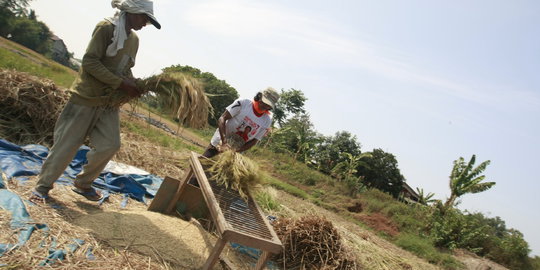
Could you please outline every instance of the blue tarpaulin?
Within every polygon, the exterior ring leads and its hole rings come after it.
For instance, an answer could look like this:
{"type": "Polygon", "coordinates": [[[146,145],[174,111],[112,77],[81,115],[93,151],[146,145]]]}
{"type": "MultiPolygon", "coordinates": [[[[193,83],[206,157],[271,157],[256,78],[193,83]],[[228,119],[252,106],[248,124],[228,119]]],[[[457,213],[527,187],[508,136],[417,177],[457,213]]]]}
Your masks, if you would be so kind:
{"type": "MultiPolygon", "coordinates": [[[[18,231],[18,244],[0,244],[0,257],[6,252],[21,246],[27,242],[34,230],[38,229],[48,234],[48,228],[46,224],[37,224],[31,219],[21,198],[16,194],[5,189],[4,180],[10,179],[16,181],[25,182],[29,176],[38,175],[42,165],[48,154],[48,149],[40,145],[30,145],[20,146],[1,139],[0,140],[0,184],[0,208],[10,212],[12,219],[10,225],[12,229],[18,231]]],[[[163,180],[157,176],[151,175],[125,174],[120,175],[104,171],[94,183],[95,187],[102,190],[105,198],[111,193],[122,193],[124,197],[122,204],[124,207],[130,197],[145,203],[145,196],[154,196],[163,180]]],[[[76,175],[82,171],[82,166],[87,163],[86,154],[90,149],[86,146],[82,146],[62,176],[55,182],[59,184],[72,185],[76,175]]],[[[50,264],[57,260],[62,260],[67,252],[73,252],[74,250],[51,249],[49,257],[43,261],[42,265],[50,264]]],[[[82,240],[74,239],[76,248],[82,244],[82,240]]],[[[94,258],[89,249],[88,259],[94,258]]]]}
{"type": "MultiPolygon", "coordinates": [[[[0,207],[11,213],[11,220],[10,225],[11,229],[18,231],[18,243],[14,245],[12,244],[0,244],[0,256],[2,256],[5,252],[23,245],[26,243],[35,229],[41,229],[46,232],[49,230],[45,224],[35,224],[30,217],[23,202],[18,195],[5,189],[0,189],[0,207]]],[[[0,178],[0,183],[3,185],[1,177],[0,178]]]]}
{"type": "MultiPolygon", "coordinates": [[[[42,165],[48,153],[48,149],[40,145],[29,145],[21,146],[14,144],[0,138],[0,168],[4,173],[8,179],[13,179],[24,182],[27,178],[24,176],[31,176],[39,174],[42,165]]],[[[109,172],[104,172],[94,181],[94,186],[100,189],[118,193],[123,193],[139,201],[144,202],[145,195],[153,197],[161,184],[162,179],[154,175],[145,175],[127,174],[119,175],[109,172]]],[[[76,175],[82,171],[82,166],[87,163],[86,154],[90,149],[86,146],[82,146],[77,153],[75,157],[66,170],[63,176],[55,182],[61,184],[72,185],[76,175]]]]}

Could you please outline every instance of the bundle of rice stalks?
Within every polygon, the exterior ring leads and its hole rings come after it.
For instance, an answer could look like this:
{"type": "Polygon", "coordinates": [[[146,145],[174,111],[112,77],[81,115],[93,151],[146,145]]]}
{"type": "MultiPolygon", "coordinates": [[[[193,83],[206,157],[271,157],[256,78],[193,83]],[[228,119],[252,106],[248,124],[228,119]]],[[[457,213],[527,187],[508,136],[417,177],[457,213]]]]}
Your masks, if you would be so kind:
{"type": "MultiPolygon", "coordinates": [[[[159,107],[170,113],[174,117],[182,124],[195,128],[206,127],[209,113],[214,113],[209,99],[205,93],[203,85],[200,80],[179,72],[164,72],[164,73],[140,80],[136,81],[137,86],[142,90],[145,95],[152,97],[159,107]]],[[[121,91],[113,91],[111,98],[111,107],[119,107],[124,104],[131,101],[131,98],[121,91]]]]}
{"type": "Polygon", "coordinates": [[[0,69],[0,136],[18,144],[38,143],[48,145],[52,144],[55,121],[69,97],[68,92],[57,87],[51,80],[39,78],[25,73],[12,70],[0,69]]]}
{"type": "Polygon", "coordinates": [[[337,230],[332,223],[323,217],[315,216],[306,216],[298,219],[285,218],[279,219],[273,223],[274,230],[283,244],[284,249],[281,254],[276,255],[276,261],[285,269],[340,269],[338,270],[360,269],[360,267],[353,258],[349,250],[343,244],[340,236],[337,230]]]}
{"type": "Polygon", "coordinates": [[[201,160],[204,165],[211,165],[207,171],[212,175],[208,180],[215,181],[219,184],[231,189],[238,191],[241,197],[246,201],[248,201],[248,194],[258,185],[262,183],[262,178],[260,174],[258,166],[251,160],[243,155],[231,150],[227,150],[217,156],[217,161],[206,159],[201,160]]]}
{"type": "Polygon", "coordinates": [[[244,140],[241,136],[235,133],[232,133],[226,137],[227,143],[231,148],[231,149],[236,150],[240,149],[246,142],[244,140]]]}

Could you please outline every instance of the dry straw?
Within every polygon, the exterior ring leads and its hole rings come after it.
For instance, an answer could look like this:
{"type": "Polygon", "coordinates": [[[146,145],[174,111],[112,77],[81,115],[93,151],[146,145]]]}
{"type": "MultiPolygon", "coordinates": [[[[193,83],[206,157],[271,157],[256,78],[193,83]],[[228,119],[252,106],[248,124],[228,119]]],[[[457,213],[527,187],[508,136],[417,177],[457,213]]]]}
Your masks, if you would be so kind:
{"type": "MultiPolygon", "coordinates": [[[[147,95],[155,98],[160,107],[163,108],[174,117],[179,120],[179,123],[195,128],[201,128],[206,126],[209,114],[213,113],[209,99],[205,93],[203,84],[200,80],[179,72],[164,72],[164,73],[140,80],[136,81],[137,86],[147,95]]],[[[127,96],[122,91],[114,91],[111,95],[110,100],[111,107],[119,107],[124,104],[131,101],[131,98],[127,96]]]]}
{"type": "Polygon", "coordinates": [[[276,260],[283,269],[335,269],[343,270],[362,269],[356,261],[347,247],[342,243],[342,239],[337,230],[330,221],[323,217],[317,216],[305,216],[297,219],[282,218],[273,223],[274,229],[284,246],[283,252],[276,256],[276,260]]]}
{"type": "Polygon", "coordinates": [[[208,171],[211,175],[209,179],[215,181],[219,184],[231,189],[238,191],[242,198],[247,201],[249,195],[254,188],[262,183],[262,178],[258,166],[251,160],[243,155],[231,150],[227,150],[217,156],[217,161],[206,159],[202,160],[203,164],[210,165],[208,171]]]}
{"type": "Polygon", "coordinates": [[[0,69],[0,137],[22,144],[35,143],[51,145],[54,125],[57,118],[64,104],[66,103],[69,96],[67,92],[57,87],[51,80],[43,79],[21,72],[10,70],[0,69]]]}
{"type": "MultiPolygon", "coordinates": [[[[53,132],[56,120],[69,97],[69,92],[58,87],[50,80],[40,78],[25,73],[12,70],[0,69],[0,136],[18,144],[43,144],[51,147],[53,140],[53,132]]],[[[155,98],[157,102],[183,124],[195,128],[200,128],[207,125],[208,115],[212,113],[212,107],[206,95],[202,84],[199,80],[180,73],[169,72],[138,81],[139,87],[155,98]]],[[[122,91],[113,91],[111,98],[111,107],[118,107],[130,100],[124,95],[122,91]]]]}

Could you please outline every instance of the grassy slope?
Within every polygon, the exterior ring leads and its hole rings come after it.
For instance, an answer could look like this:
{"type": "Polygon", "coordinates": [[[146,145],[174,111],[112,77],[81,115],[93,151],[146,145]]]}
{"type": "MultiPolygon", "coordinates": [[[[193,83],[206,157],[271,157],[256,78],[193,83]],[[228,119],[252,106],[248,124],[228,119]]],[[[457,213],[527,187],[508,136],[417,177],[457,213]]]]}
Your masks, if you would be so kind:
{"type": "MultiPolygon", "coordinates": [[[[372,224],[370,217],[375,213],[382,213],[383,223],[387,222],[404,232],[396,235],[384,230],[376,231],[380,236],[396,243],[432,263],[451,269],[456,269],[458,264],[450,255],[436,251],[428,241],[417,236],[422,226],[420,211],[397,202],[385,194],[375,191],[368,191],[355,198],[346,197],[346,187],[332,180],[327,176],[312,170],[294,160],[289,156],[276,154],[261,148],[257,148],[249,153],[250,158],[256,159],[266,173],[266,179],[270,185],[289,194],[314,207],[319,206],[333,214],[335,214],[353,230],[368,234],[365,230],[367,224],[374,228],[381,229],[380,220],[372,224]],[[347,211],[347,207],[359,202],[365,210],[360,213],[352,213],[347,211]]],[[[65,87],[69,87],[76,76],[76,72],[56,63],[50,61],[44,57],[28,49],[4,39],[0,37],[0,68],[10,68],[31,73],[37,76],[48,78],[65,87]]],[[[126,128],[132,132],[145,136],[153,138],[157,144],[171,147],[177,151],[181,149],[199,151],[200,149],[187,144],[168,139],[164,136],[150,132],[143,133],[137,126],[127,124],[126,128]]],[[[211,136],[212,131],[192,131],[204,137],[211,136]]],[[[291,209],[301,203],[297,201],[287,208],[291,209]]],[[[370,246],[370,252],[377,252],[375,246],[370,246]]],[[[408,253],[400,256],[404,258],[413,256],[408,253]]],[[[390,245],[382,239],[370,242],[384,241],[385,245],[390,245]]],[[[374,261],[373,256],[366,261],[374,261]]],[[[402,269],[408,269],[405,263],[402,269]]],[[[377,237],[370,234],[371,239],[377,237]]],[[[390,249],[400,249],[394,246],[390,249]]],[[[434,264],[432,269],[438,269],[434,264]]],[[[408,258],[409,261],[418,259],[408,258]]],[[[381,255],[382,261],[386,258],[381,255]]]]}
{"type": "Polygon", "coordinates": [[[50,79],[60,86],[65,87],[70,87],[75,78],[76,78],[77,72],[58,63],[51,61],[42,55],[23,46],[0,37],[0,68],[9,69],[13,69],[26,72],[39,77],[49,78],[50,79]]]}

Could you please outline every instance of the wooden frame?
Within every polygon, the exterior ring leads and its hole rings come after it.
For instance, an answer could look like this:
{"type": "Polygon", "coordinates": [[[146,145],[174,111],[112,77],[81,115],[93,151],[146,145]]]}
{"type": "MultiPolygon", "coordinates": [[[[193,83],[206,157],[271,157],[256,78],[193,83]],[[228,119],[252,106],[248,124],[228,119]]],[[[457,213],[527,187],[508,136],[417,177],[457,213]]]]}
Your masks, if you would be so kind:
{"type": "Polygon", "coordinates": [[[267,229],[266,234],[257,234],[250,231],[243,230],[234,224],[234,220],[226,218],[221,207],[229,207],[221,205],[215,194],[214,189],[210,183],[196,153],[191,152],[190,159],[190,168],[181,181],[168,177],[166,177],[163,183],[160,187],[148,210],[169,214],[173,213],[177,202],[189,196],[199,196],[194,194],[188,195],[186,192],[186,187],[193,176],[196,179],[203,197],[212,219],[216,227],[219,238],[209,256],[202,269],[207,270],[211,269],[217,261],[226,243],[230,241],[262,250],[262,253],[256,265],[255,270],[264,269],[267,261],[271,254],[281,252],[282,248],[282,244],[272,227],[260,208],[248,193],[250,205],[252,202],[255,207],[251,207],[251,215],[257,216],[257,220],[248,220],[257,223],[258,227],[267,229]]]}

